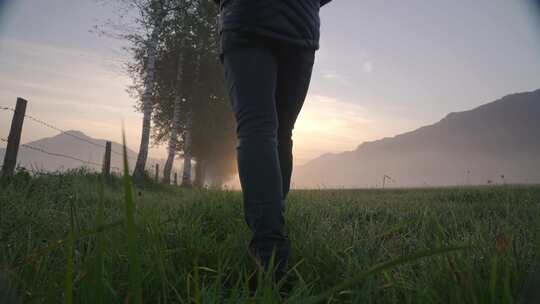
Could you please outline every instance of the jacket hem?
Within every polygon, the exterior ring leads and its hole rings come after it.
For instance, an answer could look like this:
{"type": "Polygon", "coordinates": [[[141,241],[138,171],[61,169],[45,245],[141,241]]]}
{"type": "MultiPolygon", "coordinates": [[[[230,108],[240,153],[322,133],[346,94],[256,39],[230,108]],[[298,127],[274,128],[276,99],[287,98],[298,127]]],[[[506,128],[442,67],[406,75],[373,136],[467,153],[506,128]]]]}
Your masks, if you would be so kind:
{"type": "Polygon", "coordinates": [[[234,31],[250,33],[259,35],[280,41],[291,45],[317,50],[319,49],[319,42],[315,40],[307,39],[296,39],[289,36],[278,33],[273,31],[258,27],[252,26],[242,25],[234,26],[230,26],[223,24],[220,30],[220,34],[224,31],[234,31]]]}

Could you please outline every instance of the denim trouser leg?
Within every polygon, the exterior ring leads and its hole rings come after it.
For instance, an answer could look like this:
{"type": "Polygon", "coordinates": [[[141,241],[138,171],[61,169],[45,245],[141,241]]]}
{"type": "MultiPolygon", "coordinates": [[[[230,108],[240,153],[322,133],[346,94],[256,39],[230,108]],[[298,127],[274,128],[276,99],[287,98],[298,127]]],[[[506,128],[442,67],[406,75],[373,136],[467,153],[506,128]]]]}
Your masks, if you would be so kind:
{"type": "Polygon", "coordinates": [[[253,235],[250,247],[266,268],[274,251],[276,271],[282,271],[289,255],[290,244],[285,229],[284,210],[284,201],[288,191],[292,169],[292,128],[304,100],[313,62],[312,58],[302,61],[309,69],[309,76],[305,71],[301,77],[283,74],[283,72],[294,72],[294,69],[283,67],[284,61],[281,51],[261,44],[230,49],[224,53],[223,60],[227,85],[236,119],[238,141],[237,152],[238,168],[243,194],[245,219],[253,235]]]}
{"type": "Polygon", "coordinates": [[[284,200],[289,192],[293,165],[293,156],[292,152],[293,148],[292,132],[296,121],[304,102],[310,84],[315,52],[309,49],[286,49],[279,52],[276,98],[278,117],[278,150],[282,175],[282,183],[283,195],[284,200]]]}

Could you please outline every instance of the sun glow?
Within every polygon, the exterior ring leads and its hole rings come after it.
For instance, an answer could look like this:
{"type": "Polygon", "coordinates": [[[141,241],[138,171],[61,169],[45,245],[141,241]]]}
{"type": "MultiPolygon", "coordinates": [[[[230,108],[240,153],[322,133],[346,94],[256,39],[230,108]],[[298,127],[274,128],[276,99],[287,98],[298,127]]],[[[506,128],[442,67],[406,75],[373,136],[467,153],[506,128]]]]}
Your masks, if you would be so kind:
{"type": "Polygon", "coordinates": [[[365,110],[362,106],[356,104],[343,102],[331,97],[318,95],[309,95],[306,100],[302,111],[297,121],[294,132],[296,155],[299,161],[305,160],[326,152],[334,152],[354,149],[368,134],[364,132],[373,121],[369,119],[365,110]]]}

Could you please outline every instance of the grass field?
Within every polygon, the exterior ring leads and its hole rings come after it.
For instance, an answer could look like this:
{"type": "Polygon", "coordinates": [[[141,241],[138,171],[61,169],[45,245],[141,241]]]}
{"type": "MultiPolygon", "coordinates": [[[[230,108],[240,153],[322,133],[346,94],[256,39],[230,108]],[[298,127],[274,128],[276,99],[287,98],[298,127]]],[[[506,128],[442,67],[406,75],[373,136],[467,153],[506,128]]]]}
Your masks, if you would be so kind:
{"type": "Polygon", "coordinates": [[[292,191],[288,201],[287,219],[292,246],[290,280],[294,282],[294,288],[287,298],[280,298],[279,293],[263,280],[256,294],[251,296],[246,282],[254,269],[245,251],[250,236],[242,217],[241,193],[209,190],[187,190],[176,187],[149,185],[134,190],[134,222],[129,221],[130,207],[125,200],[122,179],[112,180],[101,189],[97,176],[83,172],[30,178],[21,173],[10,181],[3,181],[0,188],[0,271],[4,281],[0,287],[0,302],[14,292],[27,303],[137,303],[141,298],[144,303],[418,303],[540,303],[540,299],[535,293],[540,286],[540,186],[507,186],[398,190],[326,190],[292,191]]]}

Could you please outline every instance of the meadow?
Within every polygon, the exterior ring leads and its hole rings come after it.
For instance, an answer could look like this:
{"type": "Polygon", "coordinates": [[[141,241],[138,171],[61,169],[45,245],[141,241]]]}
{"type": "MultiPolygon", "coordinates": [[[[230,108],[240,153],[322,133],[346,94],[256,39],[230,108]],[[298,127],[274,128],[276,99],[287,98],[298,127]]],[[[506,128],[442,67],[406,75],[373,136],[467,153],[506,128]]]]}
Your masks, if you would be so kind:
{"type": "Polygon", "coordinates": [[[102,183],[97,175],[82,170],[61,174],[29,175],[20,171],[14,178],[0,182],[0,302],[49,303],[380,303],[540,303],[537,290],[540,286],[540,186],[509,185],[420,189],[324,190],[293,190],[288,198],[287,220],[292,246],[289,279],[294,288],[284,297],[262,276],[256,293],[249,293],[248,282],[255,268],[245,252],[250,236],[243,219],[241,192],[203,189],[186,189],[149,183],[133,188],[119,177],[102,183]]]}

